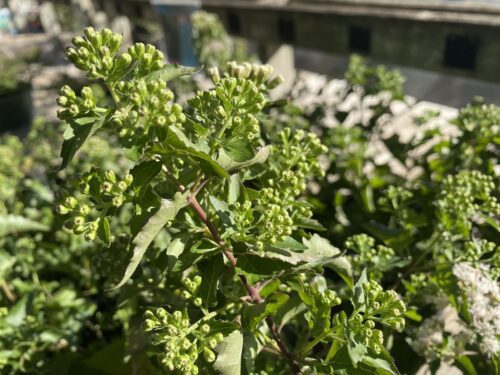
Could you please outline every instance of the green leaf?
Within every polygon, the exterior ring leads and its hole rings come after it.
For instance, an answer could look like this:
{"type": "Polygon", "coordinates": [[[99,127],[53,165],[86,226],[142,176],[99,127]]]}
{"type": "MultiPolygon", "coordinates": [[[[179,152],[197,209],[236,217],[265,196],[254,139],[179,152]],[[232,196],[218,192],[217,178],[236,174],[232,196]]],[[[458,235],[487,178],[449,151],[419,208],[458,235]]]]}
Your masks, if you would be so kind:
{"type": "Polygon", "coordinates": [[[252,374],[254,369],[254,363],[257,356],[261,349],[261,346],[253,333],[247,330],[243,330],[243,354],[242,352],[243,367],[242,365],[243,374],[248,375],[252,374]]]}
{"type": "Polygon", "coordinates": [[[200,72],[203,68],[203,66],[199,67],[192,67],[182,66],[178,64],[166,64],[163,68],[150,73],[143,78],[145,81],[160,80],[167,82],[176,78],[183,76],[190,75],[194,75],[200,72]]]}
{"type": "Polygon", "coordinates": [[[281,271],[288,270],[293,267],[291,264],[280,260],[265,258],[255,255],[246,254],[238,256],[237,270],[246,276],[251,284],[252,284],[263,279],[269,278],[281,271]]]}
{"type": "Polygon", "coordinates": [[[470,358],[465,355],[461,355],[455,358],[455,364],[467,375],[477,375],[477,372],[473,363],[470,358]]]}
{"type": "Polygon", "coordinates": [[[202,282],[200,286],[198,291],[198,295],[202,298],[205,305],[208,306],[214,306],[217,302],[216,298],[217,292],[218,281],[224,269],[224,262],[222,254],[218,254],[218,255],[210,257],[208,261],[198,264],[198,269],[202,278],[202,282]]]}
{"type": "Polygon", "coordinates": [[[289,236],[287,236],[283,241],[277,242],[272,245],[273,249],[274,248],[285,250],[289,250],[294,251],[301,252],[308,249],[308,246],[299,242],[293,238],[289,236]]]}
{"type": "Polygon", "coordinates": [[[404,312],[405,317],[406,317],[417,322],[423,321],[421,320],[423,319],[422,316],[415,310],[408,310],[404,312]]]}
{"type": "MultiPolygon", "coordinates": [[[[287,262],[296,266],[298,270],[310,269],[320,265],[330,268],[339,274],[350,287],[352,287],[352,268],[350,263],[346,258],[341,256],[341,251],[337,248],[331,245],[329,241],[314,233],[310,240],[304,238],[300,247],[293,245],[289,238],[287,240],[290,250],[296,250],[296,251],[282,252],[270,251],[266,252],[267,256],[287,262]],[[302,252],[296,252],[299,248],[302,252]]],[[[280,246],[283,251],[287,246],[280,246]]]]}
{"type": "Polygon", "coordinates": [[[364,307],[366,298],[363,290],[362,285],[368,281],[366,268],[364,269],[354,287],[353,291],[353,295],[351,299],[351,301],[355,309],[360,309],[360,311],[364,311],[364,307]]]}
{"type": "Polygon", "coordinates": [[[97,234],[99,238],[104,244],[108,248],[111,244],[111,235],[110,224],[108,218],[104,215],[99,221],[99,225],[97,230],[97,234]]]}
{"type": "Polygon", "coordinates": [[[223,148],[227,155],[231,157],[234,161],[239,162],[244,162],[253,158],[254,156],[254,152],[250,143],[243,138],[237,137],[228,139],[223,145],[223,148]]]}
{"type": "Polygon", "coordinates": [[[232,226],[234,222],[234,220],[232,216],[232,212],[229,209],[229,207],[227,203],[220,200],[213,196],[210,196],[209,198],[219,217],[224,225],[228,227],[232,226]]]}
{"type": "Polygon", "coordinates": [[[21,216],[15,215],[7,215],[3,216],[0,216],[0,238],[8,235],[23,232],[27,232],[31,231],[40,232],[40,231],[45,232],[49,230],[49,227],[37,221],[31,220],[21,216]]]}
{"type": "Polygon", "coordinates": [[[265,146],[258,150],[254,157],[248,160],[241,162],[235,160],[222,149],[219,151],[219,155],[217,159],[217,163],[224,169],[229,172],[256,164],[262,163],[266,161],[269,155],[270,151],[269,147],[265,146]]]}
{"type": "Polygon", "coordinates": [[[148,184],[152,181],[154,177],[160,173],[162,167],[162,163],[158,161],[148,160],[150,161],[145,161],[135,166],[130,172],[133,177],[132,187],[136,196],[142,197],[148,184]]]}
{"type": "Polygon", "coordinates": [[[173,125],[169,127],[168,134],[164,144],[174,148],[174,150],[163,148],[153,147],[153,151],[167,156],[173,153],[179,153],[188,155],[193,159],[200,164],[200,166],[205,173],[216,176],[220,176],[226,178],[230,177],[227,171],[215,160],[208,154],[209,150],[208,146],[201,144],[193,144],[180,129],[173,125]]]}
{"type": "Polygon", "coordinates": [[[33,297],[31,293],[26,295],[25,295],[10,309],[8,313],[3,320],[9,325],[15,327],[19,327],[23,322],[31,308],[32,301],[33,297]]]}
{"type": "Polygon", "coordinates": [[[228,191],[227,195],[228,197],[227,202],[230,204],[234,204],[238,199],[240,195],[242,189],[242,185],[240,180],[238,174],[232,174],[230,178],[228,185],[228,191]]]}
{"type": "Polygon", "coordinates": [[[234,331],[226,337],[224,339],[216,348],[218,355],[216,360],[212,366],[223,375],[241,375],[241,365],[243,346],[243,334],[239,331],[234,331]]]}
{"type": "Polygon", "coordinates": [[[288,301],[289,297],[288,295],[281,293],[275,293],[267,297],[265,301],[258,304],[247,306],[244,307],[242,319],[242,326],[252,331],[255,330],[262,320],[266,318],[267,316],[275,314],[280,307],[288,301]]]}
{"type": "Polygon", "coordinates": [[[151,243],[158,234],[169,221],[173,220],[179,211],[188,204],[186,197],[188,193],[177,193],[172,200],[166,199],[162,199],[158,211],[152,215],[132,241],[132,245],[134,246],[132,257],[127,267],[124,275],[120,282],[114,287],[112,289],[118,288],[124,285],[130,278],[138,266],[145,252],[151,243]]]}
{"type": "Polygon", "coordinates": [[[60,155],[63,160],[59,169],[61,170],[67,167],[77,152],[85,143],[89,137],[90,137],[106,123],[112,111],[108,111],[107,115],[100,118],[96,116],[83,117],[69,121],[67,128],[64,134],[64,140],[60,155]]]}

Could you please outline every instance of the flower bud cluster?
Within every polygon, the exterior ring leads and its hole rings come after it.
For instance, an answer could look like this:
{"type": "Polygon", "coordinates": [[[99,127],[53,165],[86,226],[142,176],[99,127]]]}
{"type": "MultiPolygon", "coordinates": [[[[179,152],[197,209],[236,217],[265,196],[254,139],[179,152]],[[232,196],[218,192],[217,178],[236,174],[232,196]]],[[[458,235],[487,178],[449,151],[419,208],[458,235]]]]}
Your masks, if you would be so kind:
{"type": "Polygon", "coordinates": [[[357,313],[352,315],[349,319],[347,323],[348,326],[351,331],[356,332],[358,337],[362,343],[372,349],[375,353],[379,354],[383,348],[384,340],[383,332],[380,330],[375,328],[375,322],[372,320],[365,320],[362,315],[357,313]]]}
{"type": "Polygon", "coordinates": [[[284,240],[286,236],[291,235],[293,230],[293,221],[285,207],[276,204],[269,204],[262,207],[262,215],[256,224],[257,233],[256,234],[256,250],[262,251],[265,243],[273,244],[284,240]]]}
{"type": "Polygon", "coordinates": [[[447,177],[443,183],[441,196],[437,203],[438,209],[438,214],[444,229],[454,233],[458,230],[463,234],[468,234],[472,226],[471,220],[476,214],[483,213],[497,218],[500,214],[500,204],[493,193],[497,189],[496,185],[491,176],[483,174],[477,171],[463,171],[455,175],[451,175],[447,177]]]}
{"type": "MultiPolygon", "coordinates": [[[[272,77],[274,70],[272,66],[268,65],[262,65],[246,63],[240,64],[234,61],[232,61],[227,63],[224,76],[252,81],[259,90],[264,92],[275,88],[284,82],[284,78],[280,75],[272,77]]],[[[216,84],[221,80],[218,68],[211,68],[209,75],[214,83],[216,84]]]]}
{"type": "MultiPolygon", "coordinates": [[[[269,161],[273,170],[280,171],[280,175],[279,183],[275,185],[275,189],[280,190],[282,199],[293,199],[300,195],[305,189],[308,178],[324,175],[324,171],[320,166],[318,158],[327,151],[326,146],[322,145],[317,135],[313,133],[307,133],[302,130],[294,132],[287,128],[279,132],[278,136],[280,141],[276,144],[272,146],[272,155],[269,161]],[[287,171],[284,176],[281,171],[287,171]]],[[[274,180],[270,180],[269,185],[273,185],[274,180]]]]}
{"type": "Polygon", "coordinates": [[[402,316],[406,309],[404,302],[400,300],[396,292],[392,290],[384,291],[378,283],[372,280],[368,282],[363,283],[362,286],[365,296],[365,319],[375,318],[383,324],[397,331],[401,331],[405,325],[405,321],[402,316]]]}
{"type": "Polygon", "coordinates": [[[99,32],[94,30],[91,26],[84,30],[84,35],[73,38],[72,42],[73,46],[66,49],[66,57],[78,68],[87,72],[90,79],[99,79],[108,80],[113,77],[120,77],[133,67],[140,76],[147,74],[153,71],[161,69],[164,65],[164,57],[162,52],[158,50],[152,45],[146,45],[139,43],[129,47],[127,51],[116,57],[123,41],[123,36],[113,32],[106,28],[99,32]]]}
{"type": "Polygon", "coordinates": [[[59,96],[57,100],[58,105],[64,109],[59,110],[57,114],[59,119],[63,120],[67,120],[89,112],[95,109],[97,105],[97,99],[90,87],[83,87],[79,96],[68,86],[66,85],[61,88],[59,96]]]}
{"type": "Polygon", "coordinates": [[[267,101],[264,94],[260,93],[258,89],[253,82],[247,79],[230,77],[227,77],[220,80],[212,91],[206,92],[198,92],[196,96],[190,99],[188,103],[194,110],[194,120],[203,126],[221,142],[225,139],[232,138],[240,138],[256,145],[260,135],[260,127],[256,115],[261,112],[267,101]]]}
{"type": "Polygon", "coordinates": [[[93,207],[86,203],[80,202],[74,197],[67,197],[62,203],[57,206],[57,210],[60,215],[68,215],[71,217],[66,220],[65,226],[76,234],[80,234],[84,233],[86,240],[90,241],[95,239],[100,219],[93,219],[92,208],[102,211],[112,208],[118,208],[131,199],[132,195],[129,188],[133,181],[133,176],[128,174],[122,179],[118,179],[113,171],[105,171],[98,169],[94,169],[84,174],[79,181],[79,189],[82,194],[90,196],[93,207]]]}
{"type": "Polygon", "coordinates": [[[387,188],[384,197],[379,198],[379,204],[382,206],[388,206],[395,210],[397,210],[411,199],[413,198],[413,193],[403,187],[399,186],[392,185],[387,188]]]}
{"type": "Polygon", "coordinates": [[[69,215],[69,218],[65,222],[65,228],[72,230],[76,235],[84,234],[84,238],[88,241],[94,240],[96,236],[100,218],[94,219],[89,204],[79,202],[76,198],[71,196],[64,199],[63,202],[58,205],[56,209],[59,215],[69,215]]]}
{"type": "Polygon", "coordinates": [[[202,278],[197,274],[193,279],[189,278],[185,278],[182,283],[186,289],[182,290],[181,294],[182,298],[187,300],[191,300],[194,305],[198,307],[202,305],[203,302],[201,298],[197,296],[198,290],[202,282],[202,278]]]}
{"type": "Polygon", "coordinates": [[[132,59],[137,65],[135,69],[139,77],[146,75],[154,71],[161,69],[165,66],[164,58],[164,54],[160,51],[154,46],[150,44],[145,45],[142,43],[136,43],[131,46],[127,50],[132,59]]]}
{"type": "Polygon", "coordinates": [[[203,352],[203,357],[205,361],[211,363],[215,361],[216,355],[214,352],[215,347],[223,340],[223,335],[220,333],[211,334],[211,329],[208,324],[201,322],[191,325],[190,320],[186,312],[176,311],[170,313],[161,307],[155,310],[147,310],[144,315],[144,330],[149,333],[150,340],[153,345],[163,345],[164,351],[161,355],[161,361],[168,371],[176,371],[183,374],[190,374],[194,375],[198,374],[200,370],[196,362],[199,361],[199,354],[203,352]]]}
{"type": "Polygon", "coordinates": [[[96,31],[91,27],[84,29],[84,35],[74,37],[72,41],[73,46],[66,49],[66,57],[78,68],[87,72],[90,79],[105,79],[109,76],[116,70],[125,70],[131,62],[130,56],[122,56],[115,62],[115,56],[122,44],[123,40],[123,36],[108,29],[104,29],[100,32],[96,31]]]}
{"type": "Polygon", "coordinates": [[[360,234],[348,238],[345,244],[346,248],[357,253],[349,256],[352,266],[357,274],[361,273],[362,269],[367,268],[370,279],[379,280],[383,277],[383,272],[391,267],[391,262],[395,257],[395,253],[393,249],[380,244],[375,248],[375,240],[371,237],[365,234],[360,234]]]}
{"type": "Polygon", "coordinates": [[[163,128],[173,125],[180,125],[186,121],[186,117],[180,105],[171,103],[174,97],[173,92],[166,87],[166,82],[162,80],[153,80],[149,81],[141,80],[130,82],[121,81],[116,84],[115,88],[120,100],[124,105],[116,111],[112,118],[112,124],[117,130],[120,139],[128,145],[135,145],[147,140],[151,136],[155,137],[155,132],[151,130],[156,127],[163,128]]]}

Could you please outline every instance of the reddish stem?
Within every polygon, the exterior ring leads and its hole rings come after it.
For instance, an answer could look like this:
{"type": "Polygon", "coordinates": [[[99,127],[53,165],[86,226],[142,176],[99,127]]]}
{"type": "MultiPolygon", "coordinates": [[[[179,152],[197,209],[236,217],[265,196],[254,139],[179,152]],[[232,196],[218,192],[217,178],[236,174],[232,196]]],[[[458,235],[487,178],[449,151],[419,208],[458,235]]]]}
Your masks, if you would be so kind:
{"type": "MultiPolygon", "coordinates": [[[[190,193],[187,199],[189,203],[200,219],[206,226],[210,232],[214,240],[221,248],[225,257],[227,258],[232,268],[236,270],[237,266],[237,260],[230,248],[221,238],[217,230],[209,218],[207,214],[198,201],[194,193],[190,193]]],[[[301,375],[300,367],[298,365],[292,353],[288,351],[280,335],[277,326],[269,315],[265,320],[283,356],[287,361],[290,367],[293,371],[295,375],[301,375]]],[[[243,284],[252,300],[255,304],[262,302],[262,298],[260,295],[259,290],[251,285],[244,274],[237,274],[243,284]]]]}

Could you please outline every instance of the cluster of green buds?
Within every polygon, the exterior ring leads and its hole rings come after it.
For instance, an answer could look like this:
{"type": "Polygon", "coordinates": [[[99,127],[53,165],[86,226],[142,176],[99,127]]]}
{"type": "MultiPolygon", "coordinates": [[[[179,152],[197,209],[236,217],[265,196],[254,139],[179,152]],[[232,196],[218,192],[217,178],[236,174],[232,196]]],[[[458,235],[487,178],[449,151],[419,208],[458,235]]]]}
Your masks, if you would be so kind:
{"type": "Polygon", "coordinates": [[[257,230],[256,247],[258,251],[262,251],[265,243],[273,244],[284,240],[286,236],[291,235],[293,228],[293,221],[288,212],[284,207],[276,204],[270,204],[262,207],[262,215],[256,225],[257,230]]]}
{"type": "Polygon", "coordinates": [[[198,297],[197,294],[199,288],[202,282],[202,278],[197,274],[193,279],[189,278],[185,278],[182,283],[186,289],[182,290],[181,295],[183,299],[187,300],[191,300],[194,305],[198,307],[202,305],[203,301],[202,298],[198,297]]]}
{"type": "Polygon", "coordinates": [[[136,144],[158,135],[155,129],[162,128],[172,125],[180,125],[186,121],[186,117],[180,105],[171,103],[174,97],[172,91],[167,88],[165,80],[155,80],[147,81],[140,79],[140,80],[127,82],[123,81],[118,82],[115,87],[116,94],[120,101],[123,105],[115,112],[112,118],[112,124],[116,127],[119,137],[128,145],[136,144]]]}
{"type": "Polygon", "coordinates": [[[129,188],[133,181],[133,176],[130,174],[125,175],[122,179],[117,178],[114,172],[110,170],[105,171],[100,169],[93,168],[91,171],[86,173],[81,177],[79,186],[81,193],[91,195],[94,201],[97,202],[96,206],[101,209],[105,209],[113,207],[118,208],[131,199],[133,195],[129,188]]]}
{"type": "Polygon", "coordinates": [[[356,338],[371,349],[378,354],[382,351],[384,340],[383,332],[380,330],[375,328],[375,321],[368,319],[364,319],[363,315],[355,313],[345,322],[350,332],[354,332],[356,338]]]}
{"type": "Polygon", "coordinates": [[[133,195],[129,188],[133,181],[133,176],[129,174],[119,180],[113,171],[106,171],[99,169],[92,169],[91,171],[84,174],[78,181],[80,192],[85,195],[90,196],[93,207],[86,203],[82,202],[71,196],[64,199],[64,201],[57,206],[57,212],[61,215],[67,215],[71,216],[65,221],[65,226],[76,234],[84,234],[86,240],[90,241],[95,238],[99,224],[99,218],[95,219],[92,213],[92,208],[105,212],[109,209],[114,208],[118,208],[128,201],[132,199],[133,195]]]}
{"type": "Polygon", "coordinates": [[[480,240],[475,239],[470,241],[466,241],[464,245],[465,254],[459,259],[467,262],[474,263],[478,262],[484,255],[492,253],[496,254],[499,253],[500,255],[500,247],[493,242],[488,241],[484,239],[480,240]]]}
{"type": "Polygon", "coordinates": [[[367,268],[370,279],[379,280],[383,277],[383,272],[391,267],[391,262],[395,257],[395,253],[393,249],[382,245],[375,246],[375,239],[365,234],[353,235],[347,239],[345,244],[346,248],[356,253],[349,256],[349,257],[356,274],[360,274],[363,268],[367,268]]]}
{"type": "Polygon", "coordinates": [[[128,51],[116,56],[123,42],[123,36],[105,28],[99,32],[88,26],[84,31],[84,35],[74,37],[72,41],[73,47],[67,48],[66,53],[67,58],[78,68],[87,72],[90,79],[102,79],[107,81],[111,78],[119,78],[123,76],[132,69],[136,69],[141,74],[145,74],[160,69],[164,66],[164,55],[152,45],[145,45],[141,42],[129,47],[128,51]]]}
{"type": "Polygon", "coordinates": [[[278,133],[279,142],[272,146],[272,154],[269,163],[272,170],[293,172],[285,176],[278,176],[287,178],[279,181],[282,186],[275,186],[282,194],[281,199],[293,199],[302,193],[306,187],[306,183],[308,178],[316,176],[323,176],[325,172],[321,167],[318,158],[328,150],[326,146],[322,145],[318,136],[314,133],[301,130],[294,132],[287,128],[278,133]]]}
{"type": "Polygon", "coordinates": [[[458,232],[464,235],[468,236],[472,226],[471,219],[478,214],[490,215],[497,218],[500,214],[500,204],[494,194],[498,190],[492,176],[483,174],[477,171],[463,171],[455,175],[447,176],[442,185],[442,190],[440,198],[437,203],[438,209],[438,215],[445,230],[455,233],[458,232]]]}
{"type": "Polygon", "coordinates": [[[260,128],[256,115],[260,113],[267,101],[264,94],[260,93],[256,85],[251,81],[247,79],[230,77],[225,77],[217,82],[214,89],[208,92],[200,92],[188,101],[189,106],[194,109],[193,120],[202,125],[208,130],[209,134],[215,136],[214,142],[211,146],[217,148],[223,146],[225,142],[235,139],[240,139],[249,142],[254,146],[260,137],[260,128]]]}
{"type": "Polygon", "coordinates": [[[398,296],[396,292],[392,290],[384,291],[382,287],[377,282],[372,280],[361,284],[365,295],[364,302],[364,319],[371,319],[389,327],[397,331],[401,331],[405,325],[405,321],[402,315],[406,310],[405,304],[398,296]]]}
{"type": "Polygon", "coordinates": [[[149,310],[145,312],[144,330],[149,333],[150,340],[153,345],[163,345],[164,351],[161,355],[161,363],[170,371],[176,371],[183,374],[197,375],[200,370],[196,363],[200,361],[199,354],[203,352],[203,357],[206,362],[211,363],[215,361],[216,355],[214,352],[215,347],[223,340],[223,335],[219,332],[211,335],[211,329],[209,325],[200,321],[192,325],[186,312],[176,311],[170,313],[161,307],[153,311],[149,310]]]}
{"type": "MultiPolygon", "coordinates": [[[[274,70],[272,66],[268,65],[260,65],[247,63],[239,64],[233,60],[227,63],[224,77],[230,77],[238,79],[243,79],[252,81],[260,91],[264,92],[276,88],[284,82],[284,78],[280,75],[272,77],[274,70]]],[[[208,69],[208,74],[214,84],[216,84],[221,80],[221,76],[218,67],[208,69]]]]}
{"type": "Polygon", "coordinates": [[[97,99],[90,87],[83,87],[79,96],[68,86],[66,85],[61,88],[59,96],[57,100],[58,105],[64,108],[57,113],[59,119],[66,120],[82,115],[94,110],[97,105],[97,99]]]}
{"type": "Polygon", "coordinates": [[[396,210],[405,205],[409,200],[413,198],[413,193],[401,186],[390,185],[386,190],[384,196],[380,198],[378,202],[381,206],[385,207],[389,207],[394,210],[396,210]]]}
{"type": "Polygon", "coordinates": [[[88,241],[94,240],[96,236],[100,218],[94,219],[91,213],[91,207],[85,203],[81,203],[74,197],[70,196],[65,198],[64,201],[57,206],[57,212],[61,215],[69,215],[65,222],[65,228],[72,230],[76,235],[84,234],[84,238],[88,241]]]}
{"type": "Polygon", "coordinates": [[[305,315],[309,328],[317,334],[321,334],[325,330],[330,329],[331,317],[331,309],[336,306],[340,305],[343,302],[336,292],[327,288],[327,284],[325,278],[322,276],[316,276],[311,279],[305,274],[300,274],[298,277],[298,283],[291,283],[291,288],[298,292],[303,302],[308,306],[308,310],[305,315]]]}

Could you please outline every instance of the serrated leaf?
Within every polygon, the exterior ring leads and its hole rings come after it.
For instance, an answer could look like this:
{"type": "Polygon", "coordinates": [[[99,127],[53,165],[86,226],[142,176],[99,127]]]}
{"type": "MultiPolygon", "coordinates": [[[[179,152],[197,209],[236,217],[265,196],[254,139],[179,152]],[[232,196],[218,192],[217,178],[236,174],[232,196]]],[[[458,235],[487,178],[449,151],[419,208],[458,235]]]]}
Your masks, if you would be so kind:
{"type": "Polygon", "coordinates": [[[203,68],[203,66],[199,67],[192,67],[182,66],[178,64],[166,64],[163,68],[150,73],[143,78],[145,81],[158,80],[162,80],[166,82],[182,76],[190,75],[194,75],[200,72],[203,68]]]}
{"type": "Polygon", "coordinates": [[[250,283],[253,284],[258,281],[269,278],[282,271],[288,270],[293,267],[291,264],[280,260],[265,258],[255,255],[246,254],[238,256],[237,270],[245,275],[250,283]]]}
{"type": "Polygon", "coordinates": [[[216,360],[212,366],[223,375],[241,375],[241,365],[243,346],[243,334],[239,331],[234,331],[226,337],[224,339],[216,348],[218,355],[216,360]]]}
{"type": "Polygon", "coordinates": [[[246,167],[256,164],[262,163],[266,161],[269,156],[270,150],[268,146],[265,146],[258,150],[254,157],[248,160],[241,162],[236,161],[230,156],[222,149],[220,151],[217,160],[218,164],[227,171],[229,172],[246,167]]]}
{"type": "Polygon", "coordinates": [[[360,311],[364,311],[364,306],[366,298],[365,295],[362,285],[368,281],[366,268],[364,269],[361,274],[353,289],[353,295],[351,299],[351,301],[355,309],[360,309],[360,311]]]}
{"type": "Polygon", "coordinates": [[[51,228],[37,221],[31,220],[22,216],[14,215],[5,215],[0,217],[0,238],[11,234],[23,232],[36,231],[34,232],[41,231],[46,232],[51,228]]]}
{"type": "Polygon", "coordinates": [[[232,215],[232,214],[227,203],[220,200],[213,196],[210,196],[209,198],[212,205],[215,209],[217,214],[221,220],[224,225],[228,227],[233,225],[234,221],[232,215]]]}
{"type": "Polygon", "coordinates": [[[208,261],[198,264],[198,269],[202,278],[202,282],[200,286],[198,291],[198,295],[202,298],[203,302],[206,306],[212,306],[216,304],[217,288],[219,279],[224,269],[224,262],[222,254],[218,254],[208,259],[208,261]]]}
{"type": "Polygon", "coordinates": [[[242,322],[242,326],[252,331],[255,330],[262,320],[266,318],[267,316],[275,314],[280,307],[288,301],[289,297],[288,295],[281,293],[275,293],[267,297],[265,301],[258,304],[246,306],[243,311],[242,322]]]}
{"type": "Polygon", "coordinates": [[[9,325],[13,327],[17,327],[21,325],[31,309],[33,297],[31,293],[24,296],[9,310],[8,314],[4,317],[4,321],[9,325]]]}
{"type": "Polygon", "coordinates": [[[59,169],[61,170],[67,167],[77,152],[93,134],[103,126],[109,118],[111,111],[110,111],[103,117],[92,116],[75,119],[68,122],[67,128],[64,134],[64,140],[60,155],[63,160],[59,169]]]}
{"type": "Polygon", "coordinates": [[[108,218],[104,215],[99,221],[98,229],[97,231],[97,235],[102,242],[103,242],[105,246],[109,247],[111,244],[111,235],[110,224],[108,218]]]}
{"type": "Polygon", "coordinates": [[[243,138],[239,137],[230,138],[230,139],[223,143],[223,148],[227,155],[237,162],[244,162],[253,158],[254,156],[254,152],[250,143],[243,138]]]}
{"type": "Polygon", "coordinates": [[[158,211],[152,215],[132,241],[133,249],[133,254],[122,279],[113,289],[123,286],[130,278],[138,266],[145,252],[151,243],[158,234],[169,221],[174,219],[179,211],[188,204],[186,197],[188,193],[177,193],[173,200],[166,199],[162,199],[158,211]]]}
{"type": "Polygon", "coordinates": [[[229,173],[215,160],[209,155],[209,147],[204,144],[196,144],[190,141],[180,129],[173,125],[169,127],[167,138],[164,143],[170,147],[173,147],[174,150],[164,148],[156,146],[151,150],[167,156],[172,153],[178,153],[185,154],[197,161],[204,172],[210,175],[219,176],[226,178],[230,177],[229,173]]]}
{"type": "Polygon", "coordinates": [[[242,369],[244,375],[250,375],[254,369],[254,365],[255,359],[260,351],[261,350],[261,346],[252,332],[245,330],[243,332],[243,352],[242,356],[243,364],[242,369]]]}
{"type": "Polygon", "coordinates": [[[132,187],[136,196],[142,197],[147,186],[152,179],[160,173],[162,167],[162,163],[157,161],[149,160],[150,161],[145,161],[135,166],[130,172],[133,177],[132,187]]]}
{"type": "Polygon", "coordinates": [[[299,242],[292,237],[288,236],[286,236],[284,240],[274,243],[271,247],[284,250],[290,250],[292,251],[301,252],[308,249],[308,247],[304,244],[299,242]]]}

